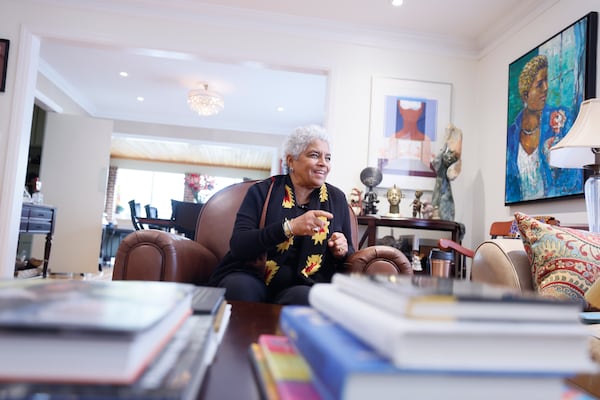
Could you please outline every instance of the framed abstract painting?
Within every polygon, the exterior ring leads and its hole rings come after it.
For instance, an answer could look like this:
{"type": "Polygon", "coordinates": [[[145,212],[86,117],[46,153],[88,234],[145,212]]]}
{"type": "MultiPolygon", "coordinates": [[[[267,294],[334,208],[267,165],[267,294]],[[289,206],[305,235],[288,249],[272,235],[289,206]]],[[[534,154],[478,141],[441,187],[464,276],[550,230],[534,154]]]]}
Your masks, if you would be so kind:
{"type": "Polygon", "coordinates": [[[372,84],[368,166],[378,168],[383,176],[380,187],[389,188],[396,184],[399,188],[432,191],[434,186],[436,174],[431,165],[432,160],[444,143],[446,126],[451,122],[451,107],[452,85],[448,83],[373,77],[372,84]]]}
{"type": "Polygon", "coordinates": [[[565,136],[573,124],[583,100],[595,96],[596,76],[597,12],[591,12],[513,62],[509,65],[506,163],[505,186],[505,205],[583,195],[584,175],[582,169],[570,169],[554,168],[549,165],[549,149],[565,136]]]}

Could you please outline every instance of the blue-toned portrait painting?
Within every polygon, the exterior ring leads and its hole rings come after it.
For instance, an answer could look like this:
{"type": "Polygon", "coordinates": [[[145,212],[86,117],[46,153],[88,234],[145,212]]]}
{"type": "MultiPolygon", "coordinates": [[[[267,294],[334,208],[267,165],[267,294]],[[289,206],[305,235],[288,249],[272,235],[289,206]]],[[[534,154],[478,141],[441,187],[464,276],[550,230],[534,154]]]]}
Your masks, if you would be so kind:
{"type": "Polygon", "coordinates": [[[573,124],[582,101],[595,95],[595,53],[597,38],[597,13],[590,13],[509,65],[507,135],[505,193],[505,205],[537,200],[553,199],[583,194],[583,170],[555,168],[548,163],[550,148],[559,142],[567,133],[573,124]]]}
{"type": "Polygon", "coordinates": [[[437,100],[424,98],[397,96],[385,96],[385,117],[383,134],[385,138],[384,145],[379,152],[384,156],[378,159],[378,168],[384,172],[399,175],[407,175],[429,177],[435,177],[435,173],[431,167],[433,152],[432,143],[436,142],[437,100]]]}

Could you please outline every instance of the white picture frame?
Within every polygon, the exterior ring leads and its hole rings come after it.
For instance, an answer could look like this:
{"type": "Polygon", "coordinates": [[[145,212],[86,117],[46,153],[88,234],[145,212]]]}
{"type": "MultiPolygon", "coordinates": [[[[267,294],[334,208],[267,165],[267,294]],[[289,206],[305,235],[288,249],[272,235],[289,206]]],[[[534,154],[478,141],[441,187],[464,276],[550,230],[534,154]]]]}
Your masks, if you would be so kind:
{"type": "Polygon", "coordinates": [[[431,160],[438,153],[444,142],[446,128],[452,121],[451,101],[452,97],[452,83],[422,81],[382,77],[372,77],[372,83],[368,166],[381,169],[383,178],[379,187],[388,188],[394,185],[402,189],[432,191],[435,183],[435,173],[430,165],[431,160]],[[419,127],[414,127],[415,122],[419,127]]]}

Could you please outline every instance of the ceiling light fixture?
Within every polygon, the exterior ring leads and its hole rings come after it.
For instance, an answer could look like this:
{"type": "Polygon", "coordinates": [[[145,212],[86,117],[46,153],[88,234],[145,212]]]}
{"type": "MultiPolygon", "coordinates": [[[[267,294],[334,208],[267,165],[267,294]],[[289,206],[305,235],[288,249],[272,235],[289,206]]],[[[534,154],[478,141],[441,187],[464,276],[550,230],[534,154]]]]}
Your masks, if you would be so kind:
{"type": "Polygon", "coordinates": [[[209,116],[217,114],[224,109],[224,99],[219,93],[208,90],[208,84],[203,83],[203,88],[190,90],[188,94],[188,104],[192,110],[203,116],[209,116]]]}
{"type": "Polygon", "coordinates": [[[394,6],[398,7],[402,5],[403,4],[403,0],[391,0],[391,4],[394,6]]]}

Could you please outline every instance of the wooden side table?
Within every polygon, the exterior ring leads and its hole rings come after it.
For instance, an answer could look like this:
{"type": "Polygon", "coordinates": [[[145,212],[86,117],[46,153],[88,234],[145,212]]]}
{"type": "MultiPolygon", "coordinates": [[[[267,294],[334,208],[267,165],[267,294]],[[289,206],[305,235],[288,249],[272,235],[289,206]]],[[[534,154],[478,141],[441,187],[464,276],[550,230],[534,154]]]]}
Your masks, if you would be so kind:
{"type": "MultiPolygon", "coordinates": [[[[464,225],[460,223],[453,221],[434,219],[408,218],[394,218],[383,216],[357,216],[359,225],[364,225],[367,227],[365,232],[359,242],[359,248],[362,248],[366,240],[368,246],[372,246],[376,244],[378,227],[393,227],[411,229],[435,231],[442,231],[451,232],[452,240],[460,244],[464,235],[464,225]]],[[[460,257],[457,253],[455,256],[455,267],[456,275],[462,275],[463,269],[462,262],[460,257]]]]}
{"type": "Polygon", "coordinates": [[[413,229],[440,231],[446,231],[451,232],[453,242],[461,243],[464,230],[463,224],[453,221],[430,219],[408,218],[393,218],[382,216],[357,216],[359,225],[367,225],[366,231],[363,235],[359,243],[359,247],[362,247],[366,239],[368,247],[376,244],[376,233],[377,227],[395,227],[413,229]]]}

